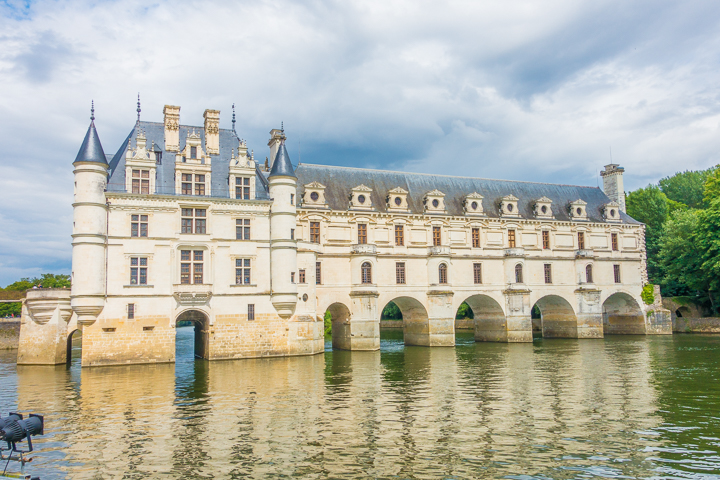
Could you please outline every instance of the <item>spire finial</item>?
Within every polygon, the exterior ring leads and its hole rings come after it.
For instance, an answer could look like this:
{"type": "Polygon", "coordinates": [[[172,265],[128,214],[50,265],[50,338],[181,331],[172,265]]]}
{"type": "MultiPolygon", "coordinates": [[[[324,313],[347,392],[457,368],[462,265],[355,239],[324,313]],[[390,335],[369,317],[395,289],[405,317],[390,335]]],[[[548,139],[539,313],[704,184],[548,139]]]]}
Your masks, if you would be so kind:
{"type": "Polygon", "coordinates": [[[94,100],[91,100],[91,121],[95,122],[94,121],[95,117],[94,112],[94,100]]]}
{"type": "Polygon", "coordinates": [[[233,102],[232,107],[232,131],[236,133],[236,120],[235,109],[235,105],[233,102]]]}
{"type": "Polygon", "coordinates": [[[284,133],[284,123],[285,122],[281,121],[281,132],[284,133]]]}
{"type": "Polygon", "coordinates": [[[140,100],[140,93],[138,93],[137,110],[137,124],[141,123],[140,122],[141,105],[140,100]]]}

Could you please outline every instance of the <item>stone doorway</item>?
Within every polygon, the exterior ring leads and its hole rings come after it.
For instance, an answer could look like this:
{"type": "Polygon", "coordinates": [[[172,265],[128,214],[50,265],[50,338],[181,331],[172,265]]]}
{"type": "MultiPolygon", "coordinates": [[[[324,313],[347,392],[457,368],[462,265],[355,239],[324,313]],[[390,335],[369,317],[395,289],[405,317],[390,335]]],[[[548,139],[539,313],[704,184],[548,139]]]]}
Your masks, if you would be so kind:
{"type": "Polygon", "coordinates": [[[206,314],[199,310],[188,310],[181,313],[176,320],[176,327],[186,326],[192,323],[194,330],[194,358],[209,359],[209,320],[206,314]]]}

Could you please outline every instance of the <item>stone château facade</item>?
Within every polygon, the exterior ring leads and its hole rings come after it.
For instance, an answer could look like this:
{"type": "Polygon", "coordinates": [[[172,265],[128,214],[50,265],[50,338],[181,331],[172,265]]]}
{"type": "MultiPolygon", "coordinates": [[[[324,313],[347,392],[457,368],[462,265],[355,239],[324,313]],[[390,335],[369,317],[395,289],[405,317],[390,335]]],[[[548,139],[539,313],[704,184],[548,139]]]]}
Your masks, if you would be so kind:
{"type": "Polygon", "coordinates": [[[165,106],[163,123],[138,121],[115,155],[105,156],[93,120],[75,162],[72,294],[45,292],[25,302],[18,363],[63,363],[66,359],[65,343],[74,330],[83,329],[82,366],[175,361],[175,326],[182,321],[195,322],[195,355],[209,360],[323,353],[323,315],[332,312],[332,347],[353,350],[378,350],[381,311],[392,300],[401,311],[406,345],[454,346],[456,311],[464,301],[472,308],[476,341],[532,342],[533,331],[546,337],[601,338],[606,334],[670,333],[665,324],[654,322],[640,298],[645,276],[643,225],[624,214],[623,169],[611,164],[603,173],[605,195],[599,188],[396,172],[304,164],[292,165],[286,149],[284,129],[270,131],[269,162],[258,162],[234,129],[219,129],[219,111],[206,109],[202,128],[180,125],[180,107],[165,106]]]}

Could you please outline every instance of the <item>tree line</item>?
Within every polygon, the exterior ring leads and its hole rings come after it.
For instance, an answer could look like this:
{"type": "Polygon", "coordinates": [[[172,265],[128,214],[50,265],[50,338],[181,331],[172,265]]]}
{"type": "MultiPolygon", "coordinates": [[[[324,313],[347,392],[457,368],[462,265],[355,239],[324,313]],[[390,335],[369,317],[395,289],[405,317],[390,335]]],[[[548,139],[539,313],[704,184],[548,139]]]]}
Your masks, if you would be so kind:
{"type": "MultiPolygon", "coordinates": [[[[55,274],[47,273],[35,278],[23,278],[9,285],[4,288],[0,288],[0,299],[5,300],[15,300],[24,298],[26,291],[33,288],[70,288],[71,284],[70,275],[55,274]]],[[[0,317],[20,316],[21,312],[21,302],[14,302],[12,303],[0,303],[0,317]]]]}

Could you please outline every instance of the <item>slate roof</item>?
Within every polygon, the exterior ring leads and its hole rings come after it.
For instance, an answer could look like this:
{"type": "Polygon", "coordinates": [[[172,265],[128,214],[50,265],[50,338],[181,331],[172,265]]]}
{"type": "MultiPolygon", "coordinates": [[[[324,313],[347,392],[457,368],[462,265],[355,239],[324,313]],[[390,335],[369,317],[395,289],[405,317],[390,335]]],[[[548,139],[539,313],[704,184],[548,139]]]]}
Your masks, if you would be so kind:
{"type": "MultiPolygon", "coordinates": [[[[587,202],[586,210],[590,221],[603,222],[602,207],[611,201],[600,188],[566,185],[437,175],[306,164],[300,163],[296,170],[299,196],[304,193],[304,185],[316,181],[326,186],[325,199],[332,210],[348,210],[351,189],[362,184],[372,188],[371,198],[375,211],[386,212],[386,194],[397,186],[407,190],[410,213],[420,214],[424,212],[423,199],[425,194],[436,189],[444,193],[447,213],[462,217],[465,197],[474,192],[481,194],[484,211],[489,218],[499,218],[499,203],[502,197],[511,194],[518,197],[518,209],[522,218],[534,219],[533,204],[544,195],[552,200],[552,210],[555,220],[570,220],[568,207],[570,202],[581,199],[587,202]]],[[[622,223],[639,224],[636,220],[621,212],[622,223]]]]}
{"type": "MultiPolygon", "coordinates": [[[[167,152],[164,147],[164,124],[159,122],[149,122],[141,121],[131,131],[109,163],[110,174],[107,188],[109,192],[125,192],[125,157],[129,141],[134,149],[138,128],[145,132],[148,150],[152,150],[152,143],[162,151],[161,164],[157,165],[156,194],[175,195],[175,152],[167,152]]],[[[211,155],[211,197],[229,198],[229,188],[228,181],[230,157],[233,149],[238,150],[238,137],[232,130],[224,129],[219,129],[219,155],[211,155]]],[[[179,151],[184,150],[188,133],[193,131],[201,136],[202,147],[206,152],[204,131],[203,127],[196,127],[181,125],[179,129],[179,151]]],[[[256,167],[256,199],[269,200],[266,185],[267,181],[256,167]]]]}
{"type": "Polygon", "coordinates": [[[107,166],[107,160],[97,133],[93,120],[92,119],[83,142],[74,162],[88,162],[99,163],[107,166]]]}
{"type": "Polygon", "coordinates": [[[281,176],[296,177],[293,167],[286,149],[284,141],[282,141],[275,157],[272,168],[268,177],[281,176]]]}

